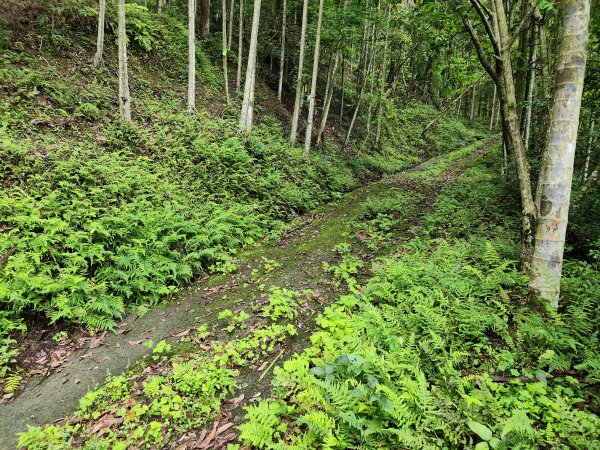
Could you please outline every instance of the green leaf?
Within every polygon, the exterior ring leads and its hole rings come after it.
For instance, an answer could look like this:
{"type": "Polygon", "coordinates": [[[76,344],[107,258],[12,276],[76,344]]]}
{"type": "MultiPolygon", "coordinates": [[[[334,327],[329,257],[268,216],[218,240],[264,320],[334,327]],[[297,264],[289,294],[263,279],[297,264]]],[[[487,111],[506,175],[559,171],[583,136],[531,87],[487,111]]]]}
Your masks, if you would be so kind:
{"type": "Polygon", "coordinates": [[[492,431],[486,426],[480,423],[472,421],[469,421],[467,424],[472,431],[485,441],[489,441],[492,437],[492,431]]]}
{"type": "Polygon", "coordinates": [[[488,450],[489,448],[488,442],[484,442],[486,441],[478,443],[475,447],[475,450],[488,450]]]}

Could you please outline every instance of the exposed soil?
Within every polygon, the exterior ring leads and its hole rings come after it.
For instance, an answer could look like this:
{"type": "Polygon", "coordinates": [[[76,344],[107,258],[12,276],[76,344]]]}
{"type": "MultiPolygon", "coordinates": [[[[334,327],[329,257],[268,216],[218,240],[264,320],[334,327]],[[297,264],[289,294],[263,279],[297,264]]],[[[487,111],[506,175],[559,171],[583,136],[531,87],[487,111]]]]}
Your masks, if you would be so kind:
{"type": "MultiPolygon", "coordinates": [[[[203,323],[214,324],[220,311],[227,309],[238,310],[253,305],[262,295],[255,274],[260,275],[260,284],[279,286],[298,291],[311,289],[319,300],[308,308],[297,326],[300,332],[275,351],[267,366],[242,370],[238,382],[238,391],[230,402],[226,403],[218,427],[231,420],[237,423],[242,419],[242,407],[270,392],[270,374],[264,375],[264,371],[271,371],[273,366],[308,345],[316,314],[339,296],[341,288],[335,287],[322,267],[324,262],[333,263],[337,256],[335,245],[341,242],[347,242],[360,248],[360,241],[352,231],[352,223],[360,218],[364,202],[368,197],[389,196],[399,191],[407,193],[416,192],[424,197],[415,214],[403,219],[412,225],[419,225],[420,217],[427,212],[441,187],[452,179],[460,169],[460,162],[455,162],[443,173],[434,179],[415,180],[411,172],[426,170],[435,159],[406,172],[390,176],[349,193],[338,201],[324,206],[298,219],[282,234],[281,239],[244,252],[239,259],[237,272],[233,274],[222,274],[204,278],[169,302],[153,308],[143,318],[129,314],[120,325],[118,332],[92,336],[82,335],[79,344],[65,345],[60,356],[64,359],[54,372],[32,377],[21,394],[12,403],[0,405],[0,449],[15,449],[15,433],[26,429],[27,424],[36,425],[57,421],[76,408],[80,399],[87,391],[104,382],[108,373],[119,374],[152,352],[143,343],[148,340],[157,342],[163,339],[175,345],[180,340],[179,333],[203,323]],[[272,271],[265,271],[265,262],[269,260],[278,262],[278,268],[272,271]]],[[[236,438],[237,433],[233,428],[223,432],[209,448],[225,448],[227,442],[236,438]]],[[[410,226],[398,235],[398,240],[411,239],[410,226]]],[[[40,347],[34,352],[61,350],[61,345],[57,344],[52,347],[40,347]]],[[[489,148],[491,141],[481,147],[477,154],[489,148]]],[[[198,431],[196,439],[203,433],[198,431]]],[[[188,347],[185,351],[195,351],[188,347]]]]}

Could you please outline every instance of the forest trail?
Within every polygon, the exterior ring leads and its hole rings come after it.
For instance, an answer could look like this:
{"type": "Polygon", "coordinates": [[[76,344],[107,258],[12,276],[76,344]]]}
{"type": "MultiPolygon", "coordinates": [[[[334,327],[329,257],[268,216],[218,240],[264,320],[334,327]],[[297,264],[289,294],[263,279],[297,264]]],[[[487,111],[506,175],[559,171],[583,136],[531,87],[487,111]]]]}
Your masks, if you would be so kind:
{"type": "MultiPolygon", "coordinates": [[[[440,189],[460,173],[461,162],[495,146],[497,138],[490,138],[429,160],[410,170],[392,175],[362,187],[346,195],[337,201],[320,207],[294,221],[279,239],[240,253],[236,273],[214,275],[194,285],[167,303],[154,307],[143,317],[128,316],[120,325],[117,333],[108,333],[101,345],[93,349],[85,348],[76,352],[62,369],[45,377],[33,377],[24,390],[12,403],[0,405],[0,449],[11,449],[15,447],[15,433],[26,429],[27,424],[36,425],[56,421],[77,407],[80,398],[88,391],[104,381],[108,373],[119,374],[153,351],[142,344],[149,339],[155,343],[164,339],[172,344],[180,339],[174,335],[196,327],[203,323],[210,324],[216,322],[219,311],[251,306],[264,290],[264,286],[277,286],[299,291],[312,290],[320,302],[298,326],[299,333],[288,341],[277,358],[280,362],[288,355],[308,344],[312,318],[340,294],[323,267],[323,263],[332,263],[337,259],[336,244],[343,242],[360,247],[360,242],[352,231],[353,225],[364,211],[364,203],[367,199],[379,197],[392,197],[397,193],[420,195],[422,199],[415,210],[402,219],[404,226],[397,239],[406,241],[419,227],[419,218],[427,213],[440,189]]],[[[238,385],[247,400],[268,389],[270,379],[255,370],[246,370],[241,373],[238,385]]],[[[378,255],[371,250],[366,258],[378,255]]]]}

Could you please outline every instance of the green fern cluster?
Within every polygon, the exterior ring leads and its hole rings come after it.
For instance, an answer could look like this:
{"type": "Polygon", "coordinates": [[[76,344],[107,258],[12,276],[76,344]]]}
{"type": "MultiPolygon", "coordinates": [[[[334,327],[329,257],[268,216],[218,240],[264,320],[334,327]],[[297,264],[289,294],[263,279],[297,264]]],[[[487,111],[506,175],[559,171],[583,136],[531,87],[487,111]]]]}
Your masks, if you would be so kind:
{"type": "MultiPolygon", "coordinates": [[[[429,448],[543,448],[595,448],[600,445],[600,418],[588,408],[579,409],[573,404],[581,401],[593,403],[593,397],[576,378],[564,375],[575,370],[589,382],[597,375],[595,362],[600,354],[594,332],[584,337],[583,332],[598,319],[596,313],[598,302],[575,308],[569,304],[565,313],[544,319],[513,301],[526,292],[526,280],[511,261],[503,258],[493,242],[467,243],[415,240],[402,259],[388,259],[364,287],[327,308],[319,320],[321,330],[312,336],[312,346],[275,369],[274,385],[278,400],[268,400],[247,409],[246,423],[240,427],[245,445],[266,449],[429,448]],[[584,319],[587,325],[578,325],[578,319],[584,319]],[[497,381],[508,376],[509,382],[497,381]]],[[[596,272],[593,283],[600,280],[596,272]]]]}

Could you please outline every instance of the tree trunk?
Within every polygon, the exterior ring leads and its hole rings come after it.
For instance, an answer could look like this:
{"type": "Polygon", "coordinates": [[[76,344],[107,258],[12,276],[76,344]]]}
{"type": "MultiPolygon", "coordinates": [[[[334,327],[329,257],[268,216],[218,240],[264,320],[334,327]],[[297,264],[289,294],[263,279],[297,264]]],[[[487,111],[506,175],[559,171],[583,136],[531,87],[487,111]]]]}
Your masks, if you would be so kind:
{"type": "Polygon", "coordinates": [[[195,110],[195,98],[196,78],[195,74],[196,64],[195,49],[196,51],[195,32],[195,21],[196,9],[195,0],[188,0],[188,92],[187,113],[192,114],[195,110]]]}
{"type": "Polygon", "coordinates": [[[302,23],[299,56],[299,60],[296,87],[296,93],[293,113],[291,126],[290,141],[292,145],[296,144],[298,124],[302,99],[302,83],[304,59],[305,46],[308,10],[308,0],[304,0],[303,4],[302,23]]]}
{"type": "Polygon", "coordinates": [[[93,66],[99,67],[103,65],[103,59],[104,37],[105,26],[106,4],[106,0],[99,0],[99,14],[98,19],[97,42],[97,50],[95,55],[93,59],[93,66]]]}
{"type": "Polygon", "coordinates": [[[324,102],[323,109],[322,117],[318,131],[316,141],[317,145],[321,145],[323,133],[326,126],[327,121],[334,90],[335,79],[339,65],[340,54],[341,50],[341,44],[342,42],[340,38],[337,46],[333,64],[328,77],[324,102]]]}
{"type": "Polygon", "coordinates": [[[282,25],[281,47],[280,56],[280,67],[278,87],[278,100],[281,101],[282,97],[282,90],[284,74],[285,53],[286,37],[286,24],[287,4],[287,0],[283,0],[282,25]]]}
{"type": "Polygon", "coordinates": [[[234,16],[235,0],[231,0],[230,3],[229,14],[228,35],[227,50],[231,52],[233,33],[233,20],[234,16]]]}
{"type": "Polygon", "coordinates": [[[490,119],[489,131],[493,131],[494,122],[494,120],[496,105],[497,87],[494,83],[494,88],[492,106],[491,110],[490,119]]]}
{"type": "Polygon", "coordinates": [[[210,0],[200,0],[200,38],[204,38],[209,35],[210,19],[210,8],[211,4],[210,0]]]}
{"type": "Polygon", "coordinates": [[[226,100],[227,105],[231,104],[230,103],[229,86],[228,79],[228,62],[227,31],[227,15],[226,0],[222,0],[222,57],[224,84],[226,100]]]}
{"type": "Polygon", "coordinates": [[[592,146],[594,142],[594,137],[593,137],[595,122],[594,118],[593,113],[590,113],[590,118],[589,135],[587,147],[586,158],[584,166],[583,179],[585,181],[587,180],[588,176],[590,160],[591,160],[592,146]]]}
{"type": "Polygon", "coordinates": [[[378,147],[380,142],[381,135],[383,102],[384,102],[386,82],[386,68],[387,63],[386,59],[388,50],[388,45],[391,11],[391,2],[387,8],[386,14],[387,16],[385,36],[384,46],[382,58],[380,86],[380,90],[378,102],[376,135],[375,146],[378,147]]]}
{"type": "Polygon", "coordinates": [[[575,151],[587,55],[588,29],[590,17],[590,0],[565,0],[561,3],[562,29],[557,57],[555,87],[553,103],[551,110],[545,153],[542,161],[537,197],[540,211],[536,231],[536,240],[529,286],[533,296],[549,302],[553,307],[557,308],[560,292],[560,283],[565,239],[568,217],[575,151]]]}
{"type": "Polygon", "coordinates": [[[247,65],[244,93],[239,125],[239,129],[249,134],[252,130],[255,80],[256,72],[257,46],[257,42],[261,4],[261,0],[254,0],[254,6],[249,51],[247,65]]]}
{"type": "Polygon", "coordinates": [[[241,83],[242,63],[243,57],[243,30],[244,8],[244,0],[240,0],[238,26],[239,24],[238,35],[238,60],[236,80],[236,91],[239,92],[241,83]]]}
{"type": "Polygon", "coordinates": [[[475,85],[473,86],[472,95],[470,109],[470,115],[469,117],[471,121],[474,119],[475,106],[477,91],[477,85],[475,85]]]}
{"type": "Polygon", "coordinates": [[[535,75],[536,55],[536,51],[535,47],[531,49],[532,54],[531,65],[529,74],[528,79],[526,93],[527,91],[527,99],[524,130],[524,139],[526,153],[529,149],[530,145],[530,137],[532,117],[533,103],[534,94],[535,88],[535,75]]]}
{"type": "Polygon", "coordinates": [[[313,59],[313,65],[311,85],[311,89],[309,99],[309,106],[307,123],[305,136],[304,149],[304,156],[308,157],[311,146],[313,123],[316,100],[316,94],[318,73],[319,65],[320,49],[321,29],[324,4],[324,0],[320,0],[315,42],[315,45],[313,59]]]}
{"type": "Polygon", "coordinates": [[[119,95],[120,115],[121,119],[128,123],[132,121],[131,117],[130,96],[128,77],[127,55],[126,34],[125,0],[119,0],[118,9],[118,42],[119,64],[119,95]]]}

